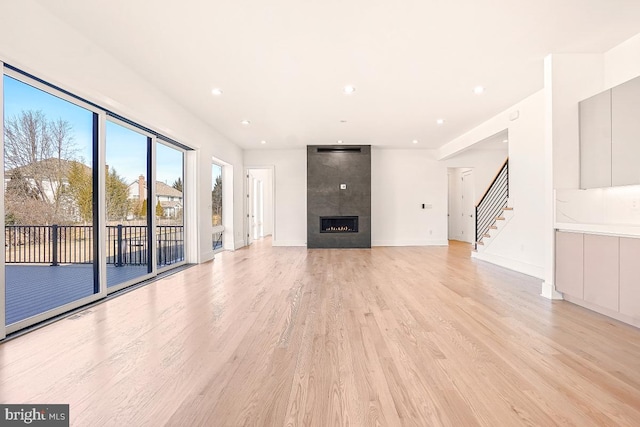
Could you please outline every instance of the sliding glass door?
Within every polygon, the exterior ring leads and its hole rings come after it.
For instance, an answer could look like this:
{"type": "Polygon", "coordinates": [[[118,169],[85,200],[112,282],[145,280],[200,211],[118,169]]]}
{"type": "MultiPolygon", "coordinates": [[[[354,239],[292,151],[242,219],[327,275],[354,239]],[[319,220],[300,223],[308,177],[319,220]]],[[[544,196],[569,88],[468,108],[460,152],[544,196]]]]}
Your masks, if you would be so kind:
{"type": "Polygon", "coordinates": [[[152,186],[150,176],[152,137],[119,122],[108,120],[106,127],[105,205],[106,267],[107,288],[110,292],[140,281],[153,273],[152,221],[155,204],[151,198],[152,186]]]}
{"type": "Polygon", "coordinates": [[[156,169],[155,196],[153,210],[156,223],[156,264],[158,269],[165,269],[185,262],[184,203],[184,152],[176,147],[170,146],[158,141],[155,146],[155,163],[156,169]]]}
{"type": "Polygon", "coordinates": [[[37,83],[17,76],[3,75],[4,103],[4,153],[5,283],[5,320],[8,332],[96,299],[100,291],[98,270],[99,266],[98,235],[95,225],[97,221],[98,188],[95,170],[98,166],[98,129],[100,118],[99,112],[60,93],[45,90],[37,83]]]}
{"type": "Polygon", "coordinates": [[[0,207],[3,212],[5,252],[0,258],[0,340],[5,335],[105,297],[111,293],[154,276],[159,272],[185,263],[185,152],[189,149],[168,138],[0,62],[3,73],[0,82],[0,129],[4,184],[0,207]]]}

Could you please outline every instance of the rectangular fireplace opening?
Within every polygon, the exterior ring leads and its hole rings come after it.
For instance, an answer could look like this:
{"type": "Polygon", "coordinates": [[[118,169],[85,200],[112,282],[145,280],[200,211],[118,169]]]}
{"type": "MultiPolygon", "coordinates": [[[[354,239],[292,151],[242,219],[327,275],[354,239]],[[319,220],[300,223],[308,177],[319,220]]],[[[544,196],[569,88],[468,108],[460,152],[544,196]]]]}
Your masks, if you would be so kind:
{"type": "Polygon", "coordinates": [[[334,216],[328,217],[323,215],[320,219],[320,233],[358,233],[358,216],[334,216]]]}

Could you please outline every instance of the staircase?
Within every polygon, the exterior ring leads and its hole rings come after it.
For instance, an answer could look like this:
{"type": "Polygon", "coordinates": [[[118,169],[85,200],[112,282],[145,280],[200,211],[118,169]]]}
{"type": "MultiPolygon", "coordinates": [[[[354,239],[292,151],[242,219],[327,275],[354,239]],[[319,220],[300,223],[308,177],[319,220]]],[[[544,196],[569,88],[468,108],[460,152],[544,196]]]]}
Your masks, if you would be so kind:
{"type": "Polygon", "coordinates": [[[513,215],[513,208],[508,206],[509,192],[509,176],[508,157],[478,203],[475,208],[475,231],[475,247],[476,251],[482,248],[486,248],[490,243],[500,232],[513,215]]]}

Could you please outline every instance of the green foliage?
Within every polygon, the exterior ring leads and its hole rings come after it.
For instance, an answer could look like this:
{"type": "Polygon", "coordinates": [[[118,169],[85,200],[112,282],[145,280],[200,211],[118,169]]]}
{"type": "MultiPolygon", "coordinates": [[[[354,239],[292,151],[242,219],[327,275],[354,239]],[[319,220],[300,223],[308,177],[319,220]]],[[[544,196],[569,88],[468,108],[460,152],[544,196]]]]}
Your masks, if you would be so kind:
{"type": "Polygon", "coordinates": [[[130,202],[128,198],[128,186],[124,179],[118,175],[114,168],[110,168],[110,172],[107,174],[106,181],[106,205],[107,221],[119,221],[125,219],[130,210],[130,202]]]}
{"type": "Polygon", "coordinates": [[[216,217],[222,217],[222,180],[221,176],[217,176],[214,185],[213,189],[211,193],[212,199],[212,216],[216,217]]]}
{"type": "Polygon", "coordinates": [[[68,185],[66,187],[66,191],[74,201],[78,216],[85,222],[92,222],[93,194],[91,169],[80,163],[74,161],[70,166],[67,178],[68,185]]]}
{"type": "Polygon", "coordinates": [[[172,185],[173,188],[181,192],[183,192],[183,185],[182,181],[180,177],[178,177],[178,178],[172,185]]]}
{"type": "Polygon", "coordinates": [[[155,208],[155,213],[157,217],[163,217],[164,215],[164,210],[161,205],[159,199],[158,201],[155,208]]]}
{"type": "Polygon", "coordinates": [[[148,205],[146,199],[139,204],[138,214],[136,215],[140,218],[146,218],[147,214],[148,205]]]}
{"type": "MultiPolygon", "coordinates": [[[[68,183],[66,191],[70,194],[78,210],[78,214],[84,222],[92,222],[93,193],[92,172],[90,168],[78,162],[73,162],[70,168],[67,178],[68,183]]],[[[130,209],[130,204],[128,198],[128,186],[122,177],[120,177],[114,169],[110,169],[106,177],[106,213],[108,221],[119,221],[125,219],[130,209]]]]}

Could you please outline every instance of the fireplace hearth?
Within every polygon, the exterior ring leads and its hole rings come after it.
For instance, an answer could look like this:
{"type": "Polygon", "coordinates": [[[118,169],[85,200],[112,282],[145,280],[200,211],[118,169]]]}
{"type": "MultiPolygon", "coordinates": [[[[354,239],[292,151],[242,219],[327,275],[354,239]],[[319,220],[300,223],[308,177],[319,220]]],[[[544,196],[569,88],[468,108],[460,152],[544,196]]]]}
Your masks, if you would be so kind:
{"type": "Polygon", "coordinates": [[[320,216],[320,233],[358,233],[358,216],[320,216]]]}

